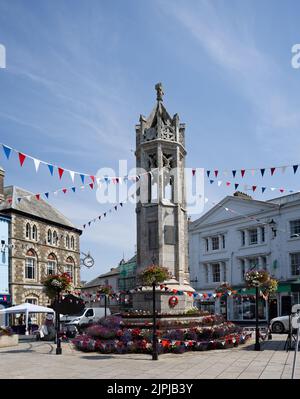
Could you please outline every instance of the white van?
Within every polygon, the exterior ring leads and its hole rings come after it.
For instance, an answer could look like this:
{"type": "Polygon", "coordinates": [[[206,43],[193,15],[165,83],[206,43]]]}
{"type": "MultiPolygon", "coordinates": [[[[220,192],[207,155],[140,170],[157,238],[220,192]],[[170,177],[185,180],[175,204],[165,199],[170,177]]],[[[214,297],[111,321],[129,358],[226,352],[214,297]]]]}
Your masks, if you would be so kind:
{"type": "MultiPolygon", "coordinates": [[[[74,315],[65,315],[60,317],[61,324],[62,323],[66,325],[73,325],[78,326],[86,324],[90,324],[96,322],[100,319],[105,316],[105,308],[96,307],[94,308],[85,308],[81,313],[74,315]]],[[[108,307],[106,310],[106,315],[108,316],[112,315],[108,307]]]]}

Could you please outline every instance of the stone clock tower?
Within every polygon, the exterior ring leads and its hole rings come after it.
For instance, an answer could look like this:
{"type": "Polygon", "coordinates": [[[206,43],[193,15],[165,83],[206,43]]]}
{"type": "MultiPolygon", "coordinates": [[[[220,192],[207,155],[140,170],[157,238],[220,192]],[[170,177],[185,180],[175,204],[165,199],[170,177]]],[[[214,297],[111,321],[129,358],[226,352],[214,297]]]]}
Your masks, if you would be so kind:
{"type": "MultiPolygon", "coordinates": [[[[170,116],[163,104],[163,90],[160,82],[155,87],[157,94],[157,102],[149,117],[140,116],[140,122],[136,127],[136,165],[140,174],[136,211],[137,217],[137,274],[146,267],[153,264],[167,267],[171,273],[172,279],[166,282],[169,287],[186,292],[195,291],[189,284],[188,255],[188,238],[185,190],[185,125],[179,122],[179,115],[170,116]]],[[[177,309],[181,311],[192,306],[192,298],[188,295],[179,296],[179,305],[177,309]]],[[[146,304],[138,303],[134,300],[133,305],[140,309],[149,308],[146,304]]],[[[167,311],[166,306],[166,300],[161,299],[161,310],[167,311]]],[[[139,302],[144,302],[140,294],[139,302]]]]}

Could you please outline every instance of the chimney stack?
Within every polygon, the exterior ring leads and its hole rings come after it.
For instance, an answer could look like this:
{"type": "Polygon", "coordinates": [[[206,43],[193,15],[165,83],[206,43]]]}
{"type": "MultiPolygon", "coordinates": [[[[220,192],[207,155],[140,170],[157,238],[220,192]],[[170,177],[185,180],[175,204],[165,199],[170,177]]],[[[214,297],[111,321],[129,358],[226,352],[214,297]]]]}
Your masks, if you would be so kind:
{"type": "Polygon", "coordinates": [[[3,170],[0,166],[0,201],[3,201],[4,199],[4,183],[5,173],[4,168],[3,170]]]}

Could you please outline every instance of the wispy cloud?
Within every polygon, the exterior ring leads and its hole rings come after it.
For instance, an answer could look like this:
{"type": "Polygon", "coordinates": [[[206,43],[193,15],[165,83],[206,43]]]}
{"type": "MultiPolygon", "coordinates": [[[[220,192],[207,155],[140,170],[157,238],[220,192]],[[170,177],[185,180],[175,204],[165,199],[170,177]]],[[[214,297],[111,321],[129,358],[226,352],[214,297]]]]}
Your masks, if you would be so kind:
{"type": "Polygon", "coordinates": [[[227,3],[204,1],[193,2],[173,2],[171,7],[167,2],[158,2],[163,11],[174,18],[206,53],[224,72],[224,78],[232,83],[233,89],[239,91],[249,102],[256,115],[256,137],[266,150],[271,150],[277,147],[278,143],[287,132],[291,140],[290,150],[295,152],[295,142],[300,143],[300,139],[296,130],[300,122],[300,116],[297,105],[290,97],[285,86],[286,77],[271,55],[260,49],[255,39],[254,24],[249,23],[251,16],[243,17],[238,13],[239,20],[235,14],[231,15],[226,11],[227,3]]]}

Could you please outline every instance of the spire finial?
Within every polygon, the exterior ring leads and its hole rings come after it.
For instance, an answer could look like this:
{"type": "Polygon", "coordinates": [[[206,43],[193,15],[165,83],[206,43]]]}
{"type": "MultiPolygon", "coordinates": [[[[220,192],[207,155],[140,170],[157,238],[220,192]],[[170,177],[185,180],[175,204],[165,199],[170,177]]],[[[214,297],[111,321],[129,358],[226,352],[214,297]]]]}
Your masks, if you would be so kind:
{"type": "Polygon", "coordinates": [[[163,96],[164,94],[162,84],[160,81],[159,84],[158,82],[155,86],[155,90],[157,91],[157,101],[163,101],[163,96]]]}

